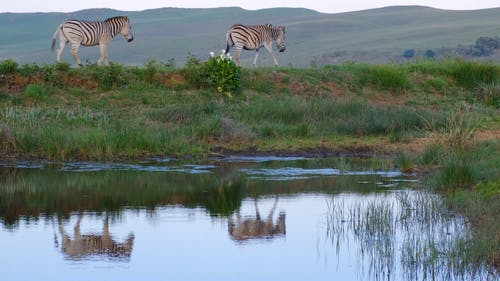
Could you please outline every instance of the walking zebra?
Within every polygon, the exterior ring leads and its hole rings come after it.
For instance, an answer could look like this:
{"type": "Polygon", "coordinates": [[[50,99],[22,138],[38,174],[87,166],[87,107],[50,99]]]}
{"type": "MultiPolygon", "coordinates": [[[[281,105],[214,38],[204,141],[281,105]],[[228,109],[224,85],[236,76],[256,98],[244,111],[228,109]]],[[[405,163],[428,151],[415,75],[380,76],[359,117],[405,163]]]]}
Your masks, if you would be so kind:
{"type": "Polygon", "coordinates": [[[69,42],[71,42],[71,54],[79,66],[82,66],[80,59],[77,55],[80,45],[87,46],[91,46],[100,45],[100,57],[97,63],[100,64],[104,62],[107,66],[108,62],[106,51],[106,48],[109,43],[117,34],[121,34],[129,42],[133,41],[133,36],[131,32],[130,22],[127,16],[120,16],[109,18],[103,21],[65,20],[56,30],[52,38],[52,52],[54,49],[57,34],[59,34],[60,43],[57,52],[57,62],[61,62],[61,55],[65,46],[69,42]]]}
{"type": "Polygon", "coordinates": [[[272,51],[272,41],[275,40],[279,52],[283,52],[286,48],[285,43],[285,26],[280,26],[274,27],[270,24],[262,25],[250,25],[246,26],[241,24],[234,24],[228,31],[226,35],[227,44],[226,51],[227,54],[232,46],[236,46],[234,56],[237,64],[240,65],[239,55],[242,49],[249,50],[256,50],[256,53],[254,61],[254,67],[256,66],[260,48],[265,47],[272,56],[275,64],[279,66],[278,62],[272,51]]]}

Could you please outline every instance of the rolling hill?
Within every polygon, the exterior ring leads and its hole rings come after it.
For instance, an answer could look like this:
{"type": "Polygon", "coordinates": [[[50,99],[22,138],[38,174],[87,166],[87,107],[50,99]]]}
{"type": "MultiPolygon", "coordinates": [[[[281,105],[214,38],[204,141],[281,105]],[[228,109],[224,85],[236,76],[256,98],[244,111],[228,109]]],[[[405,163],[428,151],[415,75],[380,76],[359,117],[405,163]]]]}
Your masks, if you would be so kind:
{"type": "MultiPolygon", "coordinates": [[[[277,8],[252,11],[236,8],[191,9],[167,8],[138,11],[119,11],[108,9],[93,9],[78,11],[71,13],[0,13],[0,60],[11,58],[20,63],[50,63],[55,61],[55,54],[50,50],[51,38],[58,25],[65,19],[72,18],[99,20],[118,15],[128,15],[131,19],[134,36],[134,41],[129,43],[118,37],[109,45],[108,54],[111,61],[132,65],[142,65],[149,60],[166,61],[173,58],[177,65],[183,64],[189,54],[202,58],[208,57],[210,51],[218,52],[225,47],[225,31],[234,23],[256,24],[263,23],[287,26],[287,52],[277,54],[281,65],[308,66],[313,60],[319,64],[352,60],[373,62],[393,60],[402,54],[404,50],[411,49],[419,50],[455,48],[460,45],[472,45],[478,37],[484,36],[493,37],[500,36],[500,8],[466,11],[442,10],[419,6],[394,6],[390,7],[338,14],[325,14],[306,9],[294,8],[277,8]]],[[[91,48],[81,47],[80,54],[82,61],[97,61],[99,51],[97,47],[91,48]]],[[[259,61],[259,65],[271,65],[272,61],[266,51],[262,49],[259,61]]],[[[242,64],[250,67],[254,52],[243,52],[242,57],[242,64]]],[[[68,45],[63,54],[63,60],[73,63],[68,45]]]]}

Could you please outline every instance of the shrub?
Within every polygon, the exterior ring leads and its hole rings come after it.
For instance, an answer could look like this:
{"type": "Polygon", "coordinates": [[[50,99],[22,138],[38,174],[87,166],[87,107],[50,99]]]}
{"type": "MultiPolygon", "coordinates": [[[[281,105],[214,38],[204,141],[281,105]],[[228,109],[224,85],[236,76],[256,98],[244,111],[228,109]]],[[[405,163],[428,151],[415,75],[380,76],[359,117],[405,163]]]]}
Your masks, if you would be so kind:
{"type": "Polygon", "coordinates": [[[27,97],[31,98],[31,99],[40,101],[45,100],[48,96],[49,92],[47,88],[42,85],[34,84],[32,85],[28,85],[24,91],[24,95],[27,97]]]}
{"type": "Polygon", "coordinates": [[[17,72],[18,64],[14,61],[10,59],[8,59],[1,62],[0,63],[0,75],[3,74],[12,74],[17,72]]]}
{"type": "Polygon", "coordinates": [[[123,65],[110,62],[110,64],[106,66],[101,66],[94,64],[88,64],[86,67],[89,69],[92,76],[98,83],[101,90],[110,90],[116,88],[123,88],[128,85],[128,81],[125,69],[123,65]]]}
{"type": "Polygon", "coordinates": [[[441,92],[445,91],[449,86],[446,80],[443,79],[438,77],[434,77],[436,78],[432,78],[424,82],[424,88],[428,90],[433,90],[441,92]]]}
{"type": "Polygon", "coordinates": [[[204,74],[203,65],[200,59],[193,55],[189,54],[187,58],[186,64],[182,72],[184,74],[187,84],[192,87],[198,88],[202,88],[204,84],[204,80],[203,78],[204,74]]]}
{"type": "Polygon", "coordinates": [[[161,65],[154,60],[149,60],[144,66],[144,79],[149,83],[154,83],[156,80],[157,76],[160,71],[160,69],[161,65]]]}
{"type": "Polygon", "coordinates": [[[204,69],[206,76],[206,81],[209,86],[215,88],[218,93],[222,93],[229,96],[232,96],[232,94],[239,91],[241,87],[241,70],[232,59],[229,53],[227,54],[222,50],[219,56],[215,56],[215,54],[211,51],[211,57],[204,65],[204,69]]]}
{"type": "Polygon", "coordinates": [[[487,84],[483,84],[479,85],[476,97],[481,101],[487,105],[489,105],[493,106],[497,108],[500,108],[500,82],[495,82],[497,83],[487,84]]]}
{"type": "Polygon", "coordinates": [[[40,72],[41,72],[41,67],[38,65],[34,63],[30,64],[24,64],[18,71],[19,74],[25,77],[28,77],[36,74],[40,72]]]}

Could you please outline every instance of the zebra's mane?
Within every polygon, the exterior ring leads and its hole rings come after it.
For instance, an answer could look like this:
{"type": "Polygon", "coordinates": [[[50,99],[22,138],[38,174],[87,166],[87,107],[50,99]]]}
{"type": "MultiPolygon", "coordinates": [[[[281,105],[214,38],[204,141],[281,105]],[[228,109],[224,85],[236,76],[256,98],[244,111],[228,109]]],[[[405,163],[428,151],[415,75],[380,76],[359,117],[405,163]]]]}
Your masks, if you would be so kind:
{"type": "Polygon", "coordinates": [[[115,17],[107,18],[107,19],[103,21],[106,22],[112,21],[116,19],[124,19],[128,20],[128,17],[126,16],[117,16],[115,17]]]}

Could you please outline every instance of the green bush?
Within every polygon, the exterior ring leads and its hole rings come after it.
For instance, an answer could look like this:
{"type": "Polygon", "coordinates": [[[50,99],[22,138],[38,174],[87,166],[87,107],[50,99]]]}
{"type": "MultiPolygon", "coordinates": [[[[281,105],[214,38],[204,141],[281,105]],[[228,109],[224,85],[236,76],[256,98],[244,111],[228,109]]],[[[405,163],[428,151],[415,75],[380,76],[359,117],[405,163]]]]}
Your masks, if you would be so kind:
{"type": "Polygon", "coordinates": [[[189,54],[184,68],[183,67],[182,73],[183,73],[187,83],[189,88],[189,86],[200,89],[204,86],[204,80],[203,78],[204,74],[204,70],[203,65],[200,59],[193,55],[189,54]]]}
{"type": "Polygon", "coordinates": [[[439,92],[443,92],[444,91],[449,87],[448,83],[444,79],[437,77],[433,78],[432,78],[424,82],[424,85],[423,85],[426,90],[434,90],[439,92]]]}
{"type": "Polygon", "coordinates": [[[33,64],[24,64],[18,71],[19,74],[25,77],[28,77],[36,74],[41,72],[41,67],[35,63],[31,63],[33,64]]]}
{"type": "Polygon", "coordinates": [[[214,87],[218,93],[222,93],[229,96],[239,91],[241,87],[241,72],[240,68],[232,59],[230,55],[223,52],[217,57],[212,51],[211,57],[204,65],[204,69],[206,77],[206,81],[209,87],[214,87]]]}
{"type": "Polygon", "coordinates": [[[149,60],[148,62],[144,64],[144,80],[149,83],[154,83],[157,81],[157,77],[161,70],[161,64],[157,62],[154,60],[149,60]]]}
{"type": "Polygon", "coordinates": [[[10,59],[5,60],[0,62],[0,74],[12,74],[17,72],[18,66],[17,62],[14,61],[10,59]]]}
{"type": "Polygon", "coordinates": [[[24,95],[29,98],[35,100],[41,101],[46,100],[49,94],[49,92],[47,88],[42,85],[34,84],[27,86],[24,91],[24,95]]]}
{"type": "Polygon", "coordinates": [[[110,65],[102,66],[94,64],[89,64],[85,67],[90,71],[91,75],[98,83],[100,89],[106,91],[117,88],[125,88],[128,84],[129,80],[127,76],[126,69],[123,65],[110,62],[110,65]]]}

